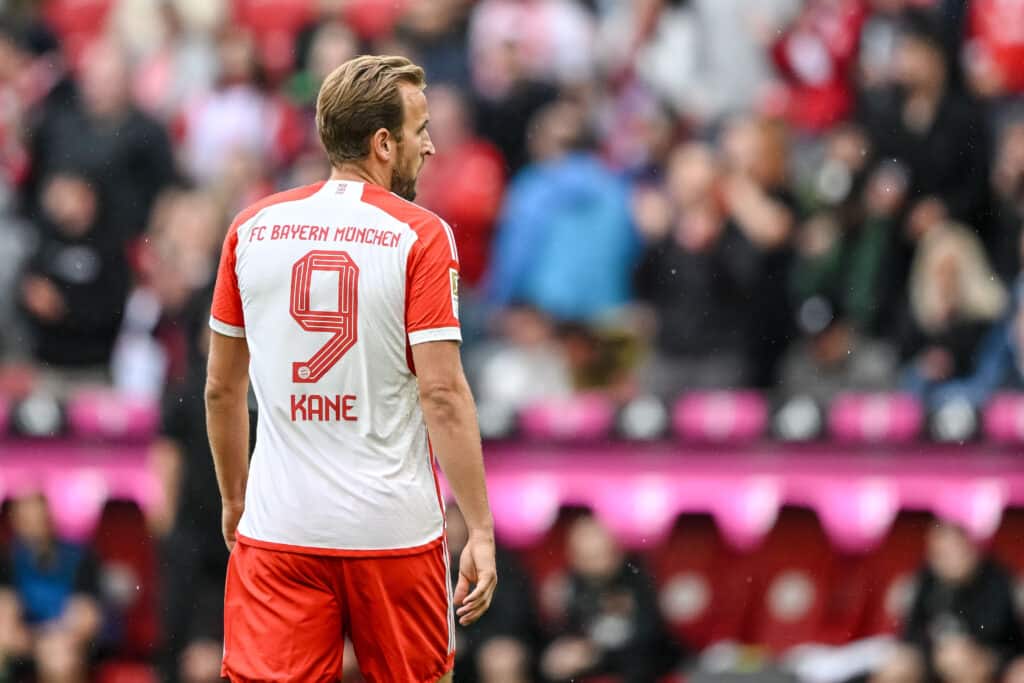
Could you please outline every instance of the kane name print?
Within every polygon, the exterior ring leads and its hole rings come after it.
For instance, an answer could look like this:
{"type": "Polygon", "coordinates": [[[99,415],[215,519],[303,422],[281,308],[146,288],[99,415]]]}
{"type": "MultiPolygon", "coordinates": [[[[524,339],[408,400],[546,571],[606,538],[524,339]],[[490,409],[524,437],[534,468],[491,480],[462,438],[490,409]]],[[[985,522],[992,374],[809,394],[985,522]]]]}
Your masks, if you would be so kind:
{"type": "Polygon", "coordinates": [[[302,422],[313,421],[317,422],[358,421],[358,417],[355,413],[356,396],[349,394],[344,395],[292,394],[290,404],[290,414],[292,422],[302,422]]]}
{"type": "Polygon", "coordinates": [[[399,245],[401,234],[391,230],[353,226],[337,227],[302,224],[275,224],[252,227],[249,237],[249,242],[276,241],[282,240],[357,243],[393,248],[399,245]]]}

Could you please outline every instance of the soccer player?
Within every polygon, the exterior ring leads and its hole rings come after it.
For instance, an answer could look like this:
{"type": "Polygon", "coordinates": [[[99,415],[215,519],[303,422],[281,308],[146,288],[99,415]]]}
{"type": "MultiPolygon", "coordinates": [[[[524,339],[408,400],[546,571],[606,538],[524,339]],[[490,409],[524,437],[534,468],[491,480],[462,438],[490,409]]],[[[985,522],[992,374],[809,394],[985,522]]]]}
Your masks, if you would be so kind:
{"type": "Polygon", "coordinates": [[[243,211],[230,227],[223,248],[210,319],[212,330],[206,396],[208,429],[222,500],[223,533],[231,554],[226,582],[224,675],[231,680],[309,683],[338,679],[345,635],[351,638],[361,668],[367,680],[410,683],[451,680],[455,617],[469,625],[488,609],[496,583],[495,548],[474,405],[459,359],[458,256],[450,227],[434,214],[413,204],[417,175],[432,152],[423,70],[402,57],[363,56],[342,64],[323,82],[317,102],[317,127],[333,169],[328,181],[274,195],[243,211]],[[443,504],[433,467],[437,457],[470,528],[453,596],[447,578],[443,504]],[[246,397],[250,378],[260,407],[255,451],[249,463],[246,397]]]}

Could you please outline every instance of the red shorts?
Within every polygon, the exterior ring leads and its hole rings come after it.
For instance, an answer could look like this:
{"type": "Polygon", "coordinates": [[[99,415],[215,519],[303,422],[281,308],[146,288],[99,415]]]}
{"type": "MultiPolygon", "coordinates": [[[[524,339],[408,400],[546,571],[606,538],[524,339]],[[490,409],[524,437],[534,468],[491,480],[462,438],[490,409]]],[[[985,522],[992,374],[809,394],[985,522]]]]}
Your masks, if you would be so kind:
{"type": "Polygon", "coordinates": [[[351,639],[363,676],[370,682],[433,683],[452,669],[454,658],[454,623],[447,570],[446,543],[414,555],[382,557],[335,557],[265,549],[238,542],[230,555],[225,594],[225,643],[222,673],[234,683],[276,682],[315,683],[340,679],[345,635],[351,639]]]}

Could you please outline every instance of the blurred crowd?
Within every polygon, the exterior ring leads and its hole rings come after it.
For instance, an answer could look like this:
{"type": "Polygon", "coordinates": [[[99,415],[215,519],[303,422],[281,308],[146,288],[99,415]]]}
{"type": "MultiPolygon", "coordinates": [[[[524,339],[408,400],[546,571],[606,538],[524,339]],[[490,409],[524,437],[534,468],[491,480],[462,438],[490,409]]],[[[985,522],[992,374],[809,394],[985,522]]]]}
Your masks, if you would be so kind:
{"type": "MultiPolygon", "coordinates": [[[[0,394],[17,398],[39,391],[58,396],[94,383],[163,400],[164,424],[153,458],[166,488],[167,508],[153,520],[169,559],[170,596],[199,596],[166,606],[167,676],[192,681],[215,680],[220,635],[215,628],[224,557],[201,403],[210,291],[223,235],[235,212],[277,189],[315,182],[330,173],[312,122],[318,84],[337,64],[364,52],[406,54],[426,68],[435,154],[421,175],[417,200],[452,224],[460,252],[465,361],[480,405],[516,410],[539,398],[595,391],[620,402],[647,393],[668,400],[689,389],[749,387],[826,402],[843,389],[911,391],[932,407],[956,400],[980,407],[997,389],[1024,387],[1024,0],[95,0],[8,0],[0,13],[0,394]]],[[[636,572],[623,570],[596,527],[575,534],[580,561],[620,592],[602,598],[589,580],[579,579],[566,633],[620,633],[623,620],[594,620],[595,610],[641,610],[651,598],[636,572]]],[[[580,638],[558,638],[540,658],[517,637],[487,644],[496,654],[479,660],[540,667],[552,681],[597,661],[580,638]]],[[[656,669],[679,654],[659,643],[626,658],[656,669]]],[[[75,610],[75,633],[96,627],[88,608],[75,610]]],[[[661,644],[657,621],[632,627],[661,644]]],[[[512,594],[508,620],[531,620],[512,594]]],[[[481,680],[517,681],[507,670],[481,680]]],[[[653,680],[645,669],[628,680],[653,680]]]]}
{"type": "Polygon", "coordinates": [[[95,381],[154,397],[185,382],[197,339],[186,321],[201,315],[224,228],[239,209],[274,190],[320,180],[329,172],[314,133],[313,112],[318,85],[334,65],[364,51],[409,54],[427,69],[436,155],[421,174],[418,200],[452,223],[461,255],[466,362],[480,403],[514,411],[538,398],[596,391],[621,401],[643,394],[668,399],[690,389],[752,387],[826,402],[843,389],[911,391],[932,407],[957,399],[979,407],[997,389],[1022,385],[1018,280],[1024,207],[1024,3],[1013,0],[636,0],[422,0],[112,1],[91,32],[68,1],[10,3],[0,24],[0,286],[0,387],[14,396],[41,387],[54,393],[95,381]]]}

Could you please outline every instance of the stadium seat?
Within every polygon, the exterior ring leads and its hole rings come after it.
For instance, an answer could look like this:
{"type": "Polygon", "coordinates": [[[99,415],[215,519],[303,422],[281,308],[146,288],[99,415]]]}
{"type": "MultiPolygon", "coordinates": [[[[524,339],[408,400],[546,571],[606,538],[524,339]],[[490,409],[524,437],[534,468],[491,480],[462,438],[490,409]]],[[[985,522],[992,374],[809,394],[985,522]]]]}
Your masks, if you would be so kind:
{"type": "Polygon", "coordinates": [[[1001,524],[991,542],[991,550],[996,559],[1013,573],[1015,584],[1015,596],[1018,613],[1024,620],[1024,508],[1011,508],[1005,510],[1001,524]]]}
{"type": "Polygon", "coordinates": [[[841,441],[859,443],[905,443],[917,438],[921,432],[924,419],[922,405],[912,395],[900,394],[846,393],[838,396],[832,403],[829,413],[829,428],[832,436],[841,441]]]}
{"type": "Polygon", "coordinates": [[[985,409],[983,418],[984,432],[988,439],[1001,443],[1019,443],[1024,441],[1024,393],[999,393],[991,399],[985,409]]]}
{"type": "Polygon", "coordinates": [[[94,677],[95,683],[156,683],[160,680],[155,670],[147,664],[131,661],[110,661],[99,666],[94,677]]]}
{"type": "Polygon", "coordinates": [[[155,401],[146,397],[124,395],[110,390],[90,390],[78,391],[67,400],[67,417],[69,429],[74,436],[91,440],[114,440],[139,442],[146,441],[154,435],[159,423],[159,407],[155,401]]]}
{"type": "Polygon", "coordinates": [[[856,629],[859,611],[848,606],[835,607],[833,591],[839,578],[839,562],[816,516],[809,510],[797,508],[783,508],[776,524],[761,546],[742,560],[752,577],[755,591],[748,641],[779,653],[797,644],[819,642],[833,643],[849,637],[856,629]]]}
{"type": "Polygon", "coordinates": [[[133,503],[122,501],[109,501],[104,509],[94,536],[93,545],[100,565],[101,587],[106,604],[114,610],[120,636],[116,654],[127,657],[146,657],[154,654],[159,634],[159,617],[157,609],[158,573],[155,545],[149,533],[141,510],[133,503]]]}
{"type": "Polygon", "coordinates": [[[676,403],[673,410],[673,425],[676,435],[687,440],[713,442],[747,442],[761,438],[764,434],[768,419],[768,407],[763,397],[757,393],[748,391],[695,392],[684,395],[676,403]]]}
{"type": "Polygon", "coordinates": [[[864,586],[867,602],[865,613],[860,630],[860,635],[865,637],[886,634],[893,634],[899,631],[913,595],[915,577],[923,562],[925,537],[928,527],[932,522],[932,515],[921,512],[901,512],[880,545],[859,563],[860,583],[864,586]]]}
{"type": "Polygon", "coordinates": [[[529,576],[536,593],[534,597],[541,623],[550,629],[555,629],[564,622],[568,596],[568,582],[567,541],[568,531],[573,521],[586,512],[576,508],[563,508],[555,522],[542,539],[519,553],[522,564],[529,576]]]}
{"type": "Polygon", "coordinates": [[[520,412],[520,425],[523,435],[529,438],[539,440],[562,440],[589,441],[607,438],[610,434],[614,424],[615,416],[614,406],[606,397],[592,394],[581,394],[570,397],[546,400],[532,404],[520,412]]]}
{"type": "Polygon", "coordinates": [[[10,418],[10,411],[11,405],[7,398],[3,396],[0,396],[0,438],[6,437],[10,418]]]}
{"type": "Polygon", "coordinates": [[[681,516],[668,539],[649,555],[649,563],[657,585],[662,614],[673,633],[684,647],[700,651],[718,640],[739,640],[742,630],[744,616],[750,605],[750,585],[746,580],[745,572],[739,572],[735,554],[723,541],[711,516],[694,514],[681,516]]]}

